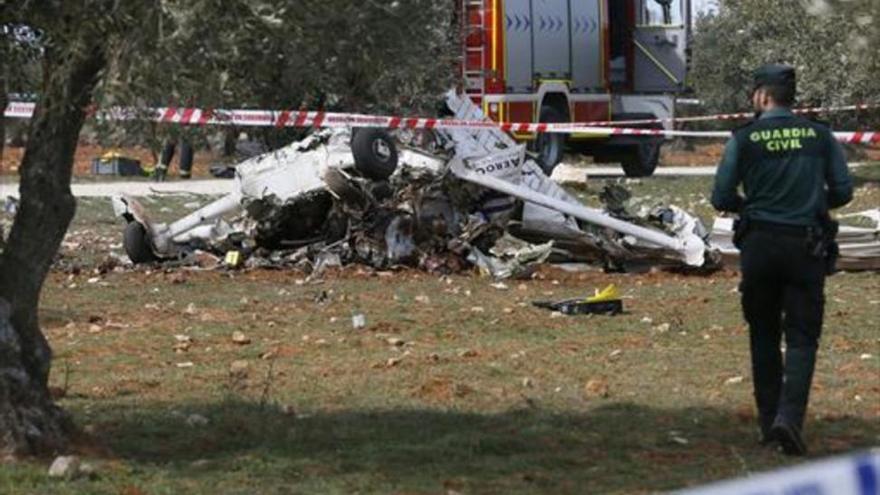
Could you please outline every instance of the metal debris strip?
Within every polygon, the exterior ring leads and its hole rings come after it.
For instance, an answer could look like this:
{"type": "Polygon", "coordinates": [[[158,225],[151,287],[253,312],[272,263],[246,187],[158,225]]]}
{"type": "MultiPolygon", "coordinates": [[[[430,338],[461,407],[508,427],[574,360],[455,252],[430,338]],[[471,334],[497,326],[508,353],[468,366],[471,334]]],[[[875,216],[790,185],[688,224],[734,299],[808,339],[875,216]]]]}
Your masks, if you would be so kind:
{"type": "MultiPolygon", "coordinates": [[[[840,251],[840,255],[837,261],[837,268],[846,271],[871,271],[880,270],[880,208],[842,215],[836,217],[842,223],[837,236],[840,251]]],[[[734,219],[720,217],[715,219],[710,240],[714,249],[721,253],[727,263],[734,263],[738,261],[740,253],[733,243],[734,219]]]]}
{"type": "MultiPolygon", "coordinates": [[[[116,214],[127,221],[124,248],[134,263],[192,259],[194,252],[209,252],[221,257],[231,250],[242,253],[245,267],[298,267],[318,275],[328,268],[357,263],[383,269],[399,266],[417,267],[430,272],[451,273],[475,267],[496,278],[527,276],[535,265],[549,261],[590,261],[615,269],[644,264],[713,269],[719,266],[706,230],[696,217],[674,207],[666,207],[642,219],[613,204],[607,211],[585,206],[545,175],[521,145],[499,130],[438,129],[428,133],[399,135],[397,142],[382,130],[322,130],[284,148],[246,160],[237,166],[230,194],[171,223],[155,223],[137,199],[121,196],[112,199],[116,214]]],[[[446,95],[447,106],[456,119],[485,119],[481,111],[468,99],[451,92],[446,95]]]]}

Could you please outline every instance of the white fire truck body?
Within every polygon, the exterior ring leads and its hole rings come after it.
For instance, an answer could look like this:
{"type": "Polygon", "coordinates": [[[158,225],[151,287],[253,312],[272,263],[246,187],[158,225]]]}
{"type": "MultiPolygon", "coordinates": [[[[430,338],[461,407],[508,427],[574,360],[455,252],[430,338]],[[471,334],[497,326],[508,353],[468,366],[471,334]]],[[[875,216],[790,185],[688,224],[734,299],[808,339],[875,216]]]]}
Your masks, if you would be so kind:
{"type": "MultiPolygon", "coordinates": [[[[674,113],[674,94],[684,90],[690,32],[690,0],[461,0],[461,15],[464,32],[462,74],[466,92],[494,120],[504,122],[584,122],[649,118],[670,119],[674,113]]],[[[596,157],[597,161],[620,161],[630,176],[650,175],[656,165],[660,144],[658,140],[627,138],[597,139],[588,135],[571,135],[567,143],[596,157]]],[[[549,169],[561,159],[566,140],[565,135],[517,135],[520,139],[533,141],[532,145],[549,169]]]]}

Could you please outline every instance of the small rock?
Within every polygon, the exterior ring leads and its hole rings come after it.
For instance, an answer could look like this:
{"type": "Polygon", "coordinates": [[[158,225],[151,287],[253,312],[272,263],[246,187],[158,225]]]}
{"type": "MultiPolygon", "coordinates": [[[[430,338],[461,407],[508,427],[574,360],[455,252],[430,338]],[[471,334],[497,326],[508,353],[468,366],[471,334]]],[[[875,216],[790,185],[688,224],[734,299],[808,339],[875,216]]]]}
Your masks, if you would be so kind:
{"type": "Polygon", "coordinates": [[[861,360],[869,360],[873,359],[874,355],[870,354],[865,353],[867,354],[862,354],[860,357],[861,360]]]}
{"type": "Polygon", "coordinates": [[[197,414],[190,414],[186,420],[186,424],[191,427],[198,427],[205,426],[209,423],[209,419],[204,416],[197,414]]]}
{"type": "Polygon", "coordinates": [[[609,358],[611,359],[615,359],[621,356],[623,351],[619,349],[613,351],[609,354],[609,358]]]}
{"type": "Polygon", "coordinates": [[[189,315],[195,315],[197,311],[196,306],[194,303],[189,303],[186,308],[184,312],[189,315]]]}
{"type": "Polygon", "coordinates": [[[230,375],[234,377],[241,378],[246,378],[248,374],[250,365],[247,361],[241,360],[236,360],[231,363],[229,370],[230,375]]]}
{"type": "Polygon", "coordinates": [[[660,333],[665,333],[669,331],[671,327],[672,326],[668,323],[664,323],[662,324],[657,326],[653,329],[660,333]]]}
{"type": "Polygon", "coordinates": [[[182,363],[178,363],[175,365],[179,368],[190,368],[194,367],[194,363],[190,362],[180,362],[182,363]]]}
{"type": "Polygon", "coordinates": [[[672,435],[670,438],[673,442],[678,444],[681,445],[688,445],[689,441],[683,437],[676,435],[672,435]]]}
{"type": "Polygon", "coordinates": [[[485,308],[480,306],[475,306],[470,308],[470,311],[474,313],[481,313],[485,312],[485,308]]]}
{"type": "Polygon", "coordinates": [[[403,339],[397,338],[391,337],[393,338],[388,338],[386,341],[389,345],[397,347],[400,347],[405,345],[405,341],[403,339]]]}
{"type": "Polygon", "coordinates": [[[419,295],[418,295],[414,298],[415,302],[422,304],[430,304],[431,300],[429,296],[421,294],[419,295]]]}
{"type": "Polygon", "coordinates": [[[462,350],[458,355],[463,358],[472,358],[477,357],[479,356],[479,352],[475,350],[469,349],[465,349],[467,350],[462,350]]]}
{"type": "Polygon", "coordinates": [[[495,288],[495,289],[504,291],[509,290],[509,286],[508,286],[502,282],[497,282],[499,283],[492,284],[491,287],[495,288]]]}
{"type": "Polygon", "coordinates": [[[352,328],[355,330],[359,330],[364,329],[367,325],[366,316],[362,313],[356,313],[352,315],[352,328]]]}
{"type": "Polygon", "coordinates": [[[221,261],[219,257],[203,251],[195,251],[192,256],[195,262],[198,266],[203,268],[210,269],[216,268],[220,265],[221,261]]]}
{"type": "Polygon", "coordinates": [[[649,324],[653,323],[653,319],[649,317],[646,316],[641,319],[641,322],[644,323],[649,324]]]}
{"type": "Polygon", "coordinates": [[[52,478],[73,479],[81,475],[81,462],[78,456],[60,456],[55,459],[51,465],[48,472],[48,476],[52,478]]]}
{"type": "Polygon", "coordinates": [[[532,388],[534,384],[532,379],[527,377],[522,379],[522,386],[525,388],[532,388]]]}
{"type": "Polygon", "coordinates": [[[389,358],[386,362],[385,366],[388,368],[395,367],[399,365],[402,361],[402,359],[400,358],[389,358]]]}
{"type": "Polygon", "coordinates": [[[97,477],[97,469],[93,464],[83,462],[80,467],[80,475],[93,479],[97,477]]]}
{"type": "Polygon", "coordinates": [[[553,319],[564,318],[566,315],[558,311],[555,311],[550,314],[550,318],[553,319]]]}
{"type": "Polygon", "coordinates": [[[734,385],[742,383],[744,381],[744,377],[742,376],[737,376],[727,379],[725,382],[726,385],[734,385]]]}
{"type": "Polygon", "coordinates": [[[251,343],[251,341],[242,331],[238,331],[238,330],[233,332],[232,336],[232,340],[234,344],[241,345],[247,345],[251,343]]]}

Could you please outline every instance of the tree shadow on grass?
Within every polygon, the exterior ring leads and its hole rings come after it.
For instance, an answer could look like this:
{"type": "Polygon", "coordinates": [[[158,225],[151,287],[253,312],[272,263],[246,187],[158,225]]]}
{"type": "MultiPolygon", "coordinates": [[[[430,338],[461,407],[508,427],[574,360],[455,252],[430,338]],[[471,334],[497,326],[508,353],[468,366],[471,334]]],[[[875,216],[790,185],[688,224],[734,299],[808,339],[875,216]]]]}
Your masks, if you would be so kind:
{"type": "MultiPolygon", "coordinates": [[[[443,410],[340,411],[299,417],[246,402],[224,402],[217,404],[159,404],[104,411],[100,437],[115,456],[133,464],[166,471],[166,477],[184,479],[223,480],[227,489],[239,482],[256,483],[261,488],[282,486],[324,491],[333,490],[432,492],[459,490],[469,492],[523,491],[579,492],[641,492],[673,489],[765,470],[794,462],[769,449],[758,446],[752,419],[714,408],[658,409],[630,404],[608,404],[577,414],[528,409],[495,414],[480,414],[443,410]],[[207,426],[187,426],[186,416],[195,413],[209,419],[207,426]],[[249,472],[242,480],[235,472],[249,472]],[[172,406],[185,414],[168,412],[172,406]]],[[[816,457],[855,451],[874,444],[880,434],[880,420],[841,418],[812,422],[808,429],[816,457]]]]}

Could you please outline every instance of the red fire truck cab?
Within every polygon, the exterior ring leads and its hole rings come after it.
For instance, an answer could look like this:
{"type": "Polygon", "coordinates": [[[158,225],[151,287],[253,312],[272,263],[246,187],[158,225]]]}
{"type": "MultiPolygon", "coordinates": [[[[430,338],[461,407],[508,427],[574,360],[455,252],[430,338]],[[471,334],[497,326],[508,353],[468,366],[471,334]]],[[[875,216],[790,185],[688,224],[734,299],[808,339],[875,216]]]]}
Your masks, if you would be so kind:
{"type": "MultiPolygon", "coordinates": [[[[463,26],[463,61],[461,66],[464,89],[489,117],[500,122],[580,122],[639,119],[668,119],[673,117],[675,95],[685,89],[691,29],[690,0],[461,0],[461,18],[463,26]]],[[[620,162],[628,176],[649,176],[654,172],[663,140],[659,138],[618,136],[603,138],[587,135],[542,134],[515,136],[528,141],[548,172],[561,160],[566,146],[593,156],[598,163],[620,162]]]]}

